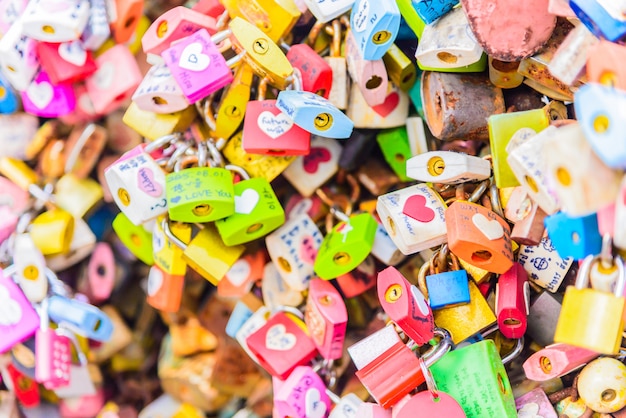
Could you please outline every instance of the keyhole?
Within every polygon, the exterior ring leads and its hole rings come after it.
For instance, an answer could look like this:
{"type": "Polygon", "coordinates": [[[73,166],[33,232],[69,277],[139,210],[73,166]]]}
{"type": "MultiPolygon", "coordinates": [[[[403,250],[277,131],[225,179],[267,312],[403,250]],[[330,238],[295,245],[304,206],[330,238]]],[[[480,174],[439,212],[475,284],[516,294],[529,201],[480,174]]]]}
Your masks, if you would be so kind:
{"type": "Polygon", "coordinates": [[[332,302],[332,298],[328,295],[324,295],[318,299],[321,304],[327,306],[331,304],[332,302]]]}
{"type": "Polygon", "coordinates": [[[163,38],[167,32],[168,30],[168,22],[165,20],[158,25],[156,33],[158,38],[163,38]]]}
{"type": "Polygon", "coordinates": [[[506,325],[512,327],[517,327],[521,325],[521,321],[518,320],[514,318],[508,318],[503,321],[504,325],[506,325]]]}
{"type": "Polygon", "coordinates": [[[102,324],[102,322],[99,318],[94,325],[93,330],[94,331],[98,331],[100,328],[102,324]]]}
{"type": "Polygon", "coordinates": [[[541,356],[539,360],[539,364],[541,369],[545,374],[549,374],[552,370],[552,364],[549,358],[544,356],[541,356]]]}
{"type": "Polygon", "coordinates": [[[45,25],[41,28],[44,33],[50,34],[54,34],[55,32],[55,28],[49,25],[45,25]]]}
{"type": "Polygon", "coordinates": [[[130,196],[127,190],[123,188],[119,188],[121,189],[118,189],[118,196],[121,202],[124,206],[128,206],[130,204],[131,200],[130,196]]]}
{"type": "Polygon", "coordinates": [[[453,64],[457,62],[459,58],[455,55],[445,51],[444,51],[437,53],[437,58],[441,61],[449,64],[453,64]]]}
{"type": "Polygon", "coordinates": [[[233,105],[227,107],[225,111],[226,115],[230,117],[235,118],[239,117],[241,114],[239,108],[233,105]]]}
{"type": "Polygon", "coordinates": [[[368,90],[370,90],[374,89],[378,87],[382,84],[382,79],[380,76],[374,75],[366,82],[366,85],[365,85],[368,90]]]}
{"type": "Polygon", "coordinates": [[[349,263],[351,259],[351,257],[348,253],[344,252],[340,252],[336,254],[335,254],[333,258],[333,262],[338,265],[345,265],[349,263]]]}
{"type": "Polygon", "coordinates": [[[251,234],[259,231],[263,226],[263,224],[259,223],[257,223],[252,225],[245,231],[249,234],[251,234]]]}
{"type": "Polygon", "coordinates": [[[603,85],[611,87],[615,87],[617,83],[617,76],[614,72],[610,71],[606,71],[604,72],[603,72],[599,79],[599,82],[603,85]]]}
{"type": "Polygon", "coordinates": [[[106,267],[105,269],[104,265],[99,265],[96,270],[97,274],[102,277],[103,276],[106,274],[106,267]]]}
{"type": "Polygon", "coordinates": [[[492,255],[489,251],[485,250],[481,250],[474,252],[471,257],[471,260],[476,263],[484,263],[490,260],[492,256],[492,255]]]}
{"type": "Polygon", "coordinates": [[[399,284],[395,284],[391,286],[390,286],[385,293],[385,300],[390,303],[394,303],[399,300],[403,293],[402,288],[399,284]]]}
{"type": "Polygon", "coordinates": [[[527,175],[525,175],[524,179],[529,188],[535,193],[538,193],[538,187],[534,179],[531,177],[527,175]]]}
{"type": "Polygon", "coordinates": [[[562,167],[558,167],[556,170],[556,177],[559,183],[564,186],[568,187],[571,183],[571,176],[569,172],[566,168],[562,167]]]}
{"type": "Polygon", "coordinates": [[[33,265],[28,265],[23,271],[23,276],[24,278],[29,280],[33,280],[37,279],[39,275],[39,271],[37,267],[33,265]]]}
{"type": "Polygon", "coordinates": [[[0,100],[3,100],[5,98],[6,94],[6,90],[5,88],[0,86],[0,100]]]}
{"type": "Polygon", "coordinates": [[[124,26],[125,28],[129,28],[134,24],[136,20],[135,16],[131,16],[125,21],[124,26]]]}
{"type": "Polygon", "coordinates": [[[277,261],[279,266],[288,273],[291,273],[292,269],[290,264],[286,259],[282,257],[278,257],[277,261]]]}
{"type": "Polygon", "coordinates": [[[391,217],[387,217],[387,222],[389,226],[389,231],[391,236],[395,236],[396,234],[396,228],[395,223],[391,217]]]}
{"type": "Polygon", "coordinates": [[[500,390],[503,393],[501,394],[506,394],[506,388],[504,382],[504,380],[501,374],[498,374],[497,379],[498,379],[498,383],[500,390]]]}
{"type": "Polygon", "coordinates": [[[262,55],[266,54],[269,48],[269,44],[267,40],[263,38],[259,38],[253,42],[253,51],[261,55],[262,55]]]}
{"type": "Polygon", "coordinates": [[[437,156],[433,157],[428,161],[427,166],[428,173],[432,176],[437,176],[442,175],[445,169],[445,162],[441,157],[437,156]]]}
{"type": "Polygon", "coordinates": [[[390,39],[392,35],[389,31],[383,30],[384,31],[380,31],[376,32],[372,38],[374,44],[378,45],[386,43],[390,39]]]}
{"type": "Polygon", "coordinates": [[[140,247],[142,242],[140,237],[136,234],[132,234],[130,238],[132,243],[135,247],[140,247]]]}
{"type": "Polygon", "coordinates": [[[602,401],[607,402],[611,402],[616,398],[617,394],[615,390],[611,389],[605,389],[601,394],[602,401]]]}
{"type": "Polygon", "coordinates": [[[314,122],[314,126],[319,130],[325,130],[329,129],[332,125],[332,120],[333,120],[332,116],[328,113],[320,113],[315,117],[314,122]]]}
{"type": "Polygon", "coordinates": [[[610,126],[610,122],[607,116],[603,115],[599,115],[594,119],[593,126],[595,131],[600,134],[604,133],[608,130],[610,126]]]}
{"type": "Polygon", "coordinates": [[[205,216],[211,213],[213,209],[211,205],[205,204],[200,204],[202,205],[197,205],[192,211],[194,215],[199,216],[205,216]]]}
{"type": "Polygon", "coordinates": [[[17,380],[17,385],[21,391],[26,391],[30,389],[32,385],[32,381],[28,378],[24,376],[19,376],[17,380]]]}
{"type": "Polygon", "coordinates": [[[152,100],[155,105],[166,105],[169,103],[163,98],[158,96],[154,96],[153,98],[152,96],[152,100]]]}

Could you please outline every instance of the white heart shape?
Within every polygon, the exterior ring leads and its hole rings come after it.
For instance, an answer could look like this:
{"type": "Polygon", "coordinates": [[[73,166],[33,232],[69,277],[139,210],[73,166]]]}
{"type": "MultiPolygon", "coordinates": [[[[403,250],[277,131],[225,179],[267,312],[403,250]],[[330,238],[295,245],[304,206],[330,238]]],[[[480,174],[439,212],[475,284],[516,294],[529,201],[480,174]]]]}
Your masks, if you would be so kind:
{"type": "Polygon", "coordinates": [[[240,286],[247,280],[251,273],[251,267],[248,261],[244,259],[239,259],[231,266],[230,270],[226,273],[225,277],[235,286],[240,286]]]}
{"type": "Polygon", "coordinates": [[[543,418],[543,416],[539,415],[538,416],[539,409],[540,409],[538,404],[536,403],[530,402],[532,403],[525,404],[518,412],[518,418],[543,418]]]}
{"type": "Polygon", "coordinates": [[[84,49],[79,41],[74,41],[72,42],[61,43],[58,48],[58,53],[61,58],[66,61],[76,66],[82,66],[86,63],[87,53],[85,49],[84,49]]]}
{"type": "Polygon", "coordinates": [[[317,388],[311,388],[306,392],[305,399],[305,410],[306,418],[323,418],[325,415],[327,409],[327,405],[321,401],[321,394],[317,388]]]}
{"type": "Polygon", "coordinates": [[[258,203],[260,199],[259,193],[253,189],[247,189],[239,196],[235,195],[234,199],[235,201],[235,212],[239,214],[243,214],[245,215],[249,214],[254,210],[258,203]]]}
{"type": "Polygon", "coordinates": [[[198,42],[194,42],[194,43],[187,45],[183,50],[178,63],[179,67],[185,69],[197,72],[205,70],[210,64],[210,59],[208,55],[202,53],[203,49],[202,45],[198,42]]]}
{"type": "Polygon", "coordinates": [[[277,138],[288,132],[293,127],[293,120],[284,113],[281,112],[276,115],[268,111],[264,111],[258,115],[257,123],[262,132],[273,139],[277,138]]]}
{"type": "Polygon", "coordinates": [[[53,98],[54,94],[53,88],[50,83],[44,81],[44,82],[37,83],[35,82],[31,83],[27,89],[26,93],[31,102],[39,109],[43,109],[49,105],[53,98]]]}
{"type": "Polygon", "coordinates": [[[282,324],[276,324],[270,328],[267,332],[266,337],[266,348],[273,350],[280,351],[287,351],[295,347],[297,339],[295,335],[286,331],[286,327],[282,324]]]}
{"type": "Polygon", "coordinates": [[[485,237],[493,241],[502,238],[504,234],[504,230],[501,224],[496,220],[489,220],[482,214],[477,214],[473,215],[472,220],[473,223],[485,237]]]}
{"type": "Polygon", "coordinates": [[[19,323],[22,317],[22,311],[21,307],[18,302],[11,298],[9,291],[4,285],[0,285],[0,326],[11,326],[15,325],[19,323]]]}
{"type": "Polygon", "coordinates": [[[115,73],[115,66],[113,62],[107,61],[99,68],[93,76],[97,88],[101,90],[106,90],[111,87],[114,79],[115,73]]]}
{"type": "Polygon", "coordinates": [[[153,296],[161,289],[163,282],[163,273],[157,268],[153,266],[150,270],[148,278],[147,292],[149,296],[153,296]]]}

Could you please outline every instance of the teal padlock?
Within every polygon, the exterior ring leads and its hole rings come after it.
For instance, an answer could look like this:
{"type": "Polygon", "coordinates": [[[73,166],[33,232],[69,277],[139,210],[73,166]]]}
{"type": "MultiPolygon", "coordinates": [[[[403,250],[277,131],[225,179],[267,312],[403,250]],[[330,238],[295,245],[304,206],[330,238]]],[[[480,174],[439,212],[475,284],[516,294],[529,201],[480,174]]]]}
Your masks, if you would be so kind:
{"type": "Polygon", "coordinates": [[[285,213],[269,182],[264,178],[244,179],[234,185],[235,212],[227,218],[218,220],[215,224],[220,235],[225,244],[229,246],[243,244],[265,236],[285,223],[285,213]]]}
{"type": "Polygon", "coordinates": [[[314,271],[321,279],[330,280],[348,273],[361,264],[371,252],[378,224],[370,213],[363,213],[355,215],[349,217],[341,212],[331,209],[341,221],[325,236],[314,263],[314,271]]]}
{"type": "Polygon", "coordinates": [[[458,401],[468,418],[498,417],[503,418],[517,418],[517,413],[513,393],[504,365],[493,340],[484,340],[447,353],[430,367],[434,379],[439,390],[450,395],[458,401]]]}

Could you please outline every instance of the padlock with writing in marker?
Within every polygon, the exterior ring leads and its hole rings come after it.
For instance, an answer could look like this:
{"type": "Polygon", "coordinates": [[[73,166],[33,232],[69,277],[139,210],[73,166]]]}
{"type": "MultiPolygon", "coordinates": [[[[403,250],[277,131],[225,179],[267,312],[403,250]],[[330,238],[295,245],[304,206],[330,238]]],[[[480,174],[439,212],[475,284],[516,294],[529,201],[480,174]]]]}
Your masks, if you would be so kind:
{"type": "Polygon", "coordinates": [[[307,44],[295,44],[290,47],[286,55],[293,67],[299,69],[302,76],[302,90],[312,92],[318,94],[328,100],[331,88],[333,73],[329,64],[321,57],[307,44]]]}
{"type": "Polygon", "coordinates": [[[46,263],[42,253],[36,246],[33,240],[29,234],[16,234],[14,240],[13,258],[14,266],[14,279],[31,303],[39,303],[45,298],[48,292],[48,283],[46,275],[46,263]]]}
{"type": "Polygon", "coordinates": [[[333,279],[340,275],[345,274],[357,267],[370,254],[378,224],[371,214],[365,213],[348,216],[336,210],[335,215],[340,221],[325,236],[315,260],[314,271],[319,277],[328,280],[333,279]]]}
{"type": "Polygon", "coordinates": [[[247,342],[247,338],[263,327],[271,316],[270,311],[267,307],[261,306],[254,311],[250,316],[241,323],[237,329],[232,329],[235,333],[235,338],[250,357],[256,362],[260,364],[256,356],[249,348],[247,342]]]}
{"type": "Polygon", "coordinates": [[[434,324],[432,311],[424,296],[415,286],[410,284],[398,270],[393,267],[389,267],[379,273],[377,287],[378,297],[381,305],[387,314],[405,333],[410,338],[419,345],[424,345],[434,337],[434,324]]]}
{"type": "Polygon", "coordinates": [[[444,213],[446,209],[442,198],[433,190],[425,184],[418,184],[378,197],[376,209],[387,232],[400,251],[406,255],[412,254],[447,242],[446,227],[444,213]]]}
{"type": "Polygon", "coordinates": [[[36,349],[35,378],[38,382],[43,384],[47,389],[53,389],[60,386],[68,385],[70,378],[69,374],[72,355],[70,338],[66,335],[69,331],[59,327],[55,330],[50,329],[49,319],[47,309],[47,300],[44,300],[41,305],[40,314],[41,325],[36,334],[36,349]]]}
{"type": "Polygon", "coordinates": [[[518,339],[523,337],[526,331],[527,325],[527,316],[529,312],[530,294],[530,290],[527,278],[527,274],[523,267],[518,263],[514,263],[513,267],[499,277],[496,289],[496,313],[500,332],[507,338],[514,339],[518,339]]]}
{"type": "Polygon", "coordinates": [[[573,85],[584,75],[587,58],[588,53],[594,45],[598,43],[599,39],[590,32],[584,24],[578,25],[568,34],[554,54],[548,65],[548,69],[552,75],[567,85],[573,85]]]}
{"type": "Polygon", "coordinates": [[[238,17],[248,19],[253,20],[255,25],[267,35],[269,39],[276,42],[289,33],[297,22],[301,14],[294,2],[288,2],[269,0],[254,0],[250,2],[242,2],[235,0],[225,0],[221,2],[231,17],[238,17]],[[255,16],[251,19],[250,16],[255,16]]]}
{"type": "Polygon", "coordinates": [[[328,416],[332,403],[326,391],[327,390],[323,380],[310,366],[297,366],[285,381],[280,385],[280,389],[275,393],[274,406],[276,413],[274,416],[280,418],[285,418],[289,417],[296,418],[321,417],[328,416]]]}
{"type": "Polygon", "coordinates": [[[317,354],[316,348],[311,338],[304,329],[302,320],[290,314],[283,312],[277,312],[263,326],[246,339],[248,347],[256,357],[263,368],[272,375],[281,379],[286,379],[296,366],[308,364],[317,354]]]}
{"type": "Polygon", "coordinates": [[[383,60],[390,80],[403,91],[408,91],[414,84],[417,78],[418,71],[415,65],[396,44],[392,44],[389,49],[383,57],[383,60]]]}
{"type": "Polygon", "coordinates": [[[421,181],[426,182],[449,184],[456,184],[466,182],[482,181],[488,179],[491,174],[491,164],[486,160],[481,158],[450,151],[430,151],[410,158],[406,163],[406,173],[408,177],[421,181]]]}
{"type": "Polygon", "coordinates": [[[230,138],[237,130],[244,119],[246,111],[246,106],[250,98],[250,94],[254,73],[249,65],[242,63],[236,68],[233,81],[230,85],[225,87],[224,91],[217,107],[216,116],[216,126],[214,132],[216,137],[223,138],[230,138]]]}
{"type": "Polygon", "coordinates": [[[593,264],[598,262],[598,256],[590,255],[584,259],[577,276],[576,285],[567,287],[554,338],[555,342],[568,344],[595,351],[602,354],[616,354],[619,350],[624,324],[623,316],[625,303],[623,296],[626,278],[624,274],[623,262],[620,257],[615,257],[614,261],[618,270],[618,279],[613,293],[601,291],[587,287],[589,280],[589,275],[593,264]]]}
{"type": "Polygon", "coordinates": [[[277,267],[279,272],[289,287],[295,290],[305,290],[314,274],[313,266],[323,239],[322,234],[312,220],[304,213],[288,220],[283,226],[266,237],[266,244],[270,257],[277,267]]]}
{"type": "Polygon", "coordinates": [[[419,42],[415,55],[419,67],[423,70],[445,71],[449,69],[454,69],[460,72],[464,70],[474,70],[477,65],[484,66],[485,62],[483,48],[479,45],[470,29],[466,14],[462,8],[456,8],[434,22],[426,25],[419,42]]]}
{"type": "Polygon", "coordinates": [[[381,58],[374,60],[365,60],[362,56],[353,33],[350,29],[346,35],[346,40],[345,51],[347,68],[351,78],[359,89],[366,103],[370,106],[375,106],[383,104],[386,98],[388,87],[388,78],[384,62],[381,58]]]}
{"type": "Polygon", "coordinates": [[[622,45],[605,40],[601,40],[600,42],[591,47],[588,53],[586,67],[586,74],[587,78],[590,83],[599,83],[603,85],[613,86],[618,89],[624,90],[626,87],[626,74],[619,64],[626,56],[626,48],[622,45]]]}
{"type": "Polygon", "coordinates": [[[10,28],[18,19],[23,12],[28,2],[21,0],[11,0],[6,2],[6,6],[3,10],[2,16],[0,18],[0,29],[2,33],[6,33],[10,28]]]}
{"type": "Polygon", "coordinates": [[[417,13],[426,24],[430,24],[450,12],[458,2],[457,0],[448,0],[442,1],[436,4],[427,0],[412,0],[413,7],[417,13]]]}
{"type": "Polygon", "coordinates": [[[2,37],[0,41],[0,63],[3,74],[15,89],[19,91],[26,90],[37,73],[40,66],[36,50],[38,42],[22,34],[23,25],[21,20],[17,20],[11,27],[2,37]]]}
{"type": "Polygon", "coordinates": [[[510,227],[507,222],[494,212],[480,205],[464,201],[455,201],[446,211],[446,220],[448,244],[451,252],[467,262],[495,273],[501,274],[506,272],[513,264],[513,255],[510,237],[510,227]]]}
{"type": "Polygon", "coordinates": [[[191,9],[182,6],[178,6],[171,9],[164,13],[155,20],[148,29],[142,38],[142,46],[143,50],[146,54],[159,55],[174,42],[184,37],[189,36],[201,29],[206,29],[212,36],[216,31],[216,22],[214,18],[210,17],[191,9]]]}
{"type": "Polygon", "coordinates": [[[0,297],[2,300],[0,315],[0,329],[3,335],[2,341],[0,343],[0,353],[4,353],[11,349],[14,345],[19,343],[34,335],[39,326],[39,317],[22,291],[9,276],[0,271],[0,297]]]}
{"type": "Polygon", "coordinates": [[[137,0],[127,1],[117,0],[115,3],[116,15],[116,19],[111,25],[112,33],[114,40],[118,43],[124,43],[130,40],[133,35],[143,13],[144,5],[144,0],[137,0]]]}
{"type": "Polygon", "coordinates": [[[240,181],[234,185],[235,210],[233,214],[225,218],[218,220],[215,224],[225,244],[229,246],[243,244],[267,235],[285,223],[284,211],[269,182],[262,178],[253,178],[240,181]]]}
{"type": "Polygon", "coordinates": [[[401,16],[398,8],[395,3],[378,3],[367,0],[357,0],[353,6],[350,20],[351,30],[360,54],[366,60],[377,60],[382,58],[396,38],[399,32],[401,16]]]}
{"type": "Polygon", "coordinates": [[[49,296],[49,316],[52,321],[56,323],[67,322],[72,328],[72,330],[92,340],[104,342],[109,340],[113,331],[113,325],[111,320],[103,311],[96,307],[87,303],[57,295],[49,296]]]}
{"type": "Polygon", "coordinates": [[[168,212],[165,186],[166,180],[165,174],[161,168],[148,153],[142,151],[138,154],[127,158],[122,157],[105,170],[105,178],[116,204],[132,223],[139,225],[168,212]]]}
{"type": "Polygon", "coordinates": [[[329,94],[327,98],[333,105],[342,110],[346,109],[348,105],[348,93],[349,83],[347,73],[347,67],[346,58],[341,54],[342,34],[342,26],[338,18],[332,22],[332,31],[333,37],[331,45],[330,56],[324,57],[324,59],[332,69],[332,83],[329,94]]]}
{"type": "Polygon", "coordinates": [[[450,254],[445,243],[442,248],[433,254],[433,256],[428,263],[429,267],[428,274],[424,276],[424,280],[419,282],[422,293],[427,296],[429,305],[433,310],[448,307],[470,303],[469,283],[467,272],[459,267],[458,259],[454,254],[450,254]],[[448,256],[451,260],[451,266],[448,262],[448,256]]]}
{"type": "Polygon", "coordinates": [[[602,238],[598,231],[598,225],[597,216],[595,213],[585,216],[575,217],[569,216],[561,211],[555,214],[548,216],[544,221],[548,235],[554,247],[562,258],[571,257],[578,260],[591,255],[599,254],[602,246],[602,238]]]}
{"type": "Polygon", "coordinates": [[[135,224],[122,212],[117,214],[112,223],[112,227],[122,243],[131,253],[145,264],[150,265],[154,264],[151,232],[147,230],[144,226],[135,224]]]}
{"type": "Polygon", "coordinates": [[[302,196],[308,197],[314,194],[316,190],[334,176],[338,169],[338,161],[340,157],[342,148],[338,141],[313,136],[311,142],[310,151],[308,155],[301,156],[297,157],[293,163],[283,172],[284,177],[291,183],[302,196]]]}
{"type": "Polygon", "coordinates": [[[561,258],[549,237],[543,237],[539,245],[533,246],[521,245],[518,255],[518,262],[525,268],[528,273],[530,281],[539,286],[545,288],[550,292],[555,293],[564,279],[573,261],[571,257],[561,258]]]}
{"type": "Polygon", "coordinates": [[[59,117],[67,114],[73,111],[76,105],[76,99],[71,85],[67,83],[62,83],[54,85],[51,82],[49,76],[43,71],[40,72],[22,93],[22,101],[25,111],[38,116],[45,117],[59,117]]]}
{"type": "Polygon", "coordinates": [[[618,18],[610,13],[603,5],[603,2],[610,5],[613,3],[596,0],[570,0],[570,7],[583,24],[597,37],[607,39],[608,41],[615,42],[622,38],[626,35],[626,21],[622,17],[618,18]]]}
{"type": "Polygon", "coordinates": [[[53,43],[68,42],[79,39],[87,23],[89,15],[90,5],[88,0],[71,0],[60,4],[54,4],[41,0],[37,0],[29,3],[25,10],[21,19],[23,23],[23,34],[41,42],[49,42],[53,43]]]}
{"type": "Polygon", "coordinates": [[[143,110],[158,113],[173,113],[186,109],[189,105],[179,86],[174,79],[170,70],[165,64],[157,64],[152,66],[137,88],[132,97],[133,102],[143,110]]]}
{"type": "Polygon", "coordinates": [[[70,247],[73,236],[75,222],[73,216],[69,213],[59,208],[55,208],[44,212],[36,217],[31,223],[29,229],[29,233],[34,243],[44,256],[62,254],[69,252],[70,247]]]}
{"type": "Polygon", "coordinates": [[[96,69],[96,65],[91,55],[91,52],[85,50],[80,41],[72,41],[59,44],[43,43],[38,43],[37,50],[42,67],[49,77],[53,84],[57,84],[65,82],[76,82],[81,80],[93,73],[96,69]]]}
{"type": "Polygon", "coordinates": [[[93,51],[101,47],[110,35],[110,29],[108,21],[106,0],[90,0],[90,9],[89,18],[80,38],[85,49],[93,51]]]}
{"type": "Polygon", "coordinates": [[[565,344],[560,343],[550,345],[540,350],[533,354],[524,362],[523,367],[527,378],[536,381],[544,381],[565,375],[596,358],[601,354],[590,350],[565,344]]]}
{"type": "Polygon", "coordinates": [[[327,360],[332,360],[341,359],[343,352],[343,346],[348,318],[345,304],[341,296],[331,283],[320,279],[313,279],[309,285],[309,293],[307,299],[304,317],[305,324],[318,351],[323,358],[327,360]]]}

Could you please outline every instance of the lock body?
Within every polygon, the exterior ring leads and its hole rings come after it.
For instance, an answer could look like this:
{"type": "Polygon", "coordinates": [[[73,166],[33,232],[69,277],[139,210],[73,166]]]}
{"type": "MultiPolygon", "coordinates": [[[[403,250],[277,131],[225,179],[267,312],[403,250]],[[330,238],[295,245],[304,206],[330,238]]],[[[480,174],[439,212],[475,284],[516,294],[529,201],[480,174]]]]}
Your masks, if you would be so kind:
{"type": "Polygon", "coordinates": [[[393,2],[373,2],[370,0],[356,0],[353,6],[350,18],[350,26],[360,54],[366,60],[376,60],[381,59],[396,39],[400,26],[401,15],[397,5],[393,2]]]}
{"type": "Polygon", "coordinates": [[[143,110],[160,114],[174,113],[186,109],[189,105],[181,89],[174,78],[169,68],[164,64],[152,65],[132,96],[132,101],[143,110]]]}
{"type": "Polygon", "coordinates": [[[80,35],[83,31],[88,21],[90,5],[88,0],[73,0],[69,2],[63,7],[59,7],[49,6],[46,1],[38,0],[39,1],[29,2],[23,13],[22,19],[23,29],[23,34],[41,42],[49,42],[54,43],[67,42],[79,39],[80,35]]]}
{"type": "Polygon", "coordinates": [[[328,100],[332,85],[333,71],[329,64],[310,47],[306,44],[296,44],[291,46],[286,56],[293,67],[300,70],[302,77],[302,90],[312,92],[318,94],[328,100]]]}
{"type": "Polygon", "coordinates": [[[0,353],[4,353],[11,349],[14,345],[19,343],[34,335],[39,326],[39,317],[18,286],[8,277],[0,276],[0,295],[3,301],[3,309],[0,315],[1,320],[0,327],[4,337],[0,343],[0,353]]]}
{"type": "Polygon", "coordinates": [[[47,73],[41,70],[38,74],[22,93],[22,102],[26,111],[32,114],[43,117],[59,117],[68,114],[74,110],[76,106],[76,99],[71,84],[63,83],[53,85],[47,73]]]}
{"type": "Polygon", "coordinates": [[[296,189],[302,196],[309,197],[313,195],[315,191],[330,179],[338,171],[338,162],[342,148],[338,141],[315,136],[312,136],[310,151],[307,155],[300,156],[284,170],[283,175],[296,189]]]}
{"type": "Polygon", "coordinates": [[[343,346],[348,318],[346,306],[340,294],[329,282],[318,279],[314,279],[310,282],[309,289],[309,293],[305,310],[305,323],[313,341],[320,355],[325,359],[333,360],[341,358],[343,354],[343,346]]]}
{"type": "Polygon", "coordinates": [[[528,273],[529,280],[552,293],[556,293],[564,279],[573,262],[573,258],[569,257],[564,258],[560,256],[549,237],[545,237],[540,241],[539,245],[533,246],[521,245],[518,255],[518,263],[522,265],[528,273]]]}
{"type": "Polygon", "coordinates": [[[547,232],[554,247],[557,251],[560,257],[565,258],[582,259],[590,255],[594,255],[600,253],[602,246],[602,238],[599,233],[597,215],[594,213],[586,216],[576,217],[569,216],[563,212],[559,212],[546,218],[545,223],[547,232]]]}
{"type": "Polygon", "coordinates": [[[424,182],[428,182],[450,184],[479,181],[489,178],[491,174],[491,164],[487,161],[481,158],[448,151],[430,151],[415,156],[409,159],[406,163],[406,175],[411,178],[424,182]]]}
{"type": "Polygon", "coordinates": [[[514,339],[518,339],[523,337],[526,331],[528,321],[527,316],[529,312],[530,294],[529,285],[527,281],[527,274],[523,267],[518,263],[514,263],[510,270],[499,276],[496,293],[496,312],[499,330],[507,338],[514,339]]]}
{"type": "Polygon", "coordinates": [[[457,270],[433,274],[426,276],[426,284],[428,291],[428,301],[432,309],[436,309],[459,304],[465,304],[470,302],[470,296],[467,272],[464,270],[457,270]]]}
{"type": "Polygon", "coordinates": [[[324,416],[331,408],[332,403],[329,397],[326,393],[326,388],[322,379],[308,366],[297,366],[289,376],[279,387],[275,394],[274,404],[276,413],[275,416],[282,418],[288,417],[299,418],[306,418],[310,416],[324,416]]]}

